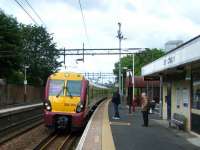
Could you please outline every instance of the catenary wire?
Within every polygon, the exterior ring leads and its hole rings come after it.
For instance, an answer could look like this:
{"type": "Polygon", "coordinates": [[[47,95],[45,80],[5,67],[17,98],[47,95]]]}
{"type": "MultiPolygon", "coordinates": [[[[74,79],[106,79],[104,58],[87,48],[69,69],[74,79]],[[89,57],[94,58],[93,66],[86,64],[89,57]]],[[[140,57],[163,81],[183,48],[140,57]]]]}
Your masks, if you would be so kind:
{"type": "Polygon", "coordinates": [[[82,5],[80,0],[78,0],[81,13],[82,17],[82,20],[84,28],[86,38],[88,41],[88,43],[90,43],[88,34],[87,29],[86,23],[83,11],[82,5]]]}
{"type": "Polygon", "coordinates": [[[17,0],[14,0],[20,7],[30,18],[35,24],[39,25],[36,21],[29,13],[22,5],[23,4],[19,4],[21,3],[17,0]]]}
{"type": "Polygon", "coordinates": [[[29,0],[25,0],[25,1],[27,4],[31,9],[34,13],[39,19],[44,26],[46,26],[45,23],[37,12],[32,6],[29,0]]]}

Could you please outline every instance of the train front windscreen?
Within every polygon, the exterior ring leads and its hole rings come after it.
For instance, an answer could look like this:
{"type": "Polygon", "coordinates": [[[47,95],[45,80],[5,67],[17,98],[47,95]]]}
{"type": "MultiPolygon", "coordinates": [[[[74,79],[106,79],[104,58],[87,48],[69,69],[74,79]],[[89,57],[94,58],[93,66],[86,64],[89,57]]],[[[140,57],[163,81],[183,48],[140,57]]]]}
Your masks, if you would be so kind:
{"type": "Polygon", "coordinates": [[[60,96],[64,96],[64,89],[63,89],[65,85],[65,81],[63,80],[50,80],[49,89],[49,96],[55,96],[59,95],[60,96]]]}
{"type": "Polygon", "coordinates": [[[78,96],[78,98],[81,94],[81,81],[77,80],[68,80],[67,83],[67,96],[78,96]]]}
{"type": "Polygon", "coordinates": [[[80,102],[81,88],[81,81],[79,80],[50,80],[49,89],[49,101],[51,102],[52,112],[64,112],[68,113],[76,112],[77,106],[78,106],[80,102]]]}

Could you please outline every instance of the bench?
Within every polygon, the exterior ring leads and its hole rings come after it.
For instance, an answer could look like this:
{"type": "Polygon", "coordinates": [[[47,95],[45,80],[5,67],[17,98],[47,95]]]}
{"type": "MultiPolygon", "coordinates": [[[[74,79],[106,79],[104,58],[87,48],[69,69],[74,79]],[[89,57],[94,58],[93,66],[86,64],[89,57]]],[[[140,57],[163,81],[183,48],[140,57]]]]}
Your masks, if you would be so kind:
{"type": "Polygon", "coordinates": [[[174,113],[171,120],[169,120],[169,125],[171,128],[171,124],[175,124],[176,126],[176,128],[177,126],[179,130],[184,130],[185,129],[185,125],[186,119],[184,115],[176,113],[174,113]]]}

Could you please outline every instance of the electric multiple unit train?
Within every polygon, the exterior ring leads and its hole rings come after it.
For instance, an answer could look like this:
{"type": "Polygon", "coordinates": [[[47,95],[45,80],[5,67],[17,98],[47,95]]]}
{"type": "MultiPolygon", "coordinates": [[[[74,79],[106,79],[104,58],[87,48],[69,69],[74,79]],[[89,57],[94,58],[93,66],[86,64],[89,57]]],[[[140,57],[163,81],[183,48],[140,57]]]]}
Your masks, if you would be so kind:
{"type": "Polygon", "coordinates": [[[84,76],[78,73],[64,72],[60,72],[51,75],[48,79],[46,85],[45,91],[44,110],[44,115],[45,125],[48,127],[62,128],[60,129],[67,128],[74,129],[83,127],[85,125],[87,116],[91,110],[100,100],[105,99],[108,93],[109,93],[109,89],[104,87],[89,83],[84,76]]]}

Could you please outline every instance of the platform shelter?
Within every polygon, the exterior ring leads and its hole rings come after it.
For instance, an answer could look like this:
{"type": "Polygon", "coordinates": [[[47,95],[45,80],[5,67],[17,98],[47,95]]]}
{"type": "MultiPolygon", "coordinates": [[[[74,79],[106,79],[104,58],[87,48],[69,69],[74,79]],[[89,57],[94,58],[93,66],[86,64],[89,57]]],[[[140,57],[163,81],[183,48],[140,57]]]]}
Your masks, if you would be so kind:
{"type": "Polygon", "coordinates": [[[159,77],[160,79],[162,90],[161,94],[162,94],[160,101],[162,102],[162,115],[163,119],[168,119],[168,120],[172,119],[174,113],[180,114],[185,116],[186,120],[186,128],[188,131],[200,134],[200,35],[199,35],[166,53],[164,56],[147,65],[142,68],[142,75],[146,77],[150,76],[159,77]]]}

